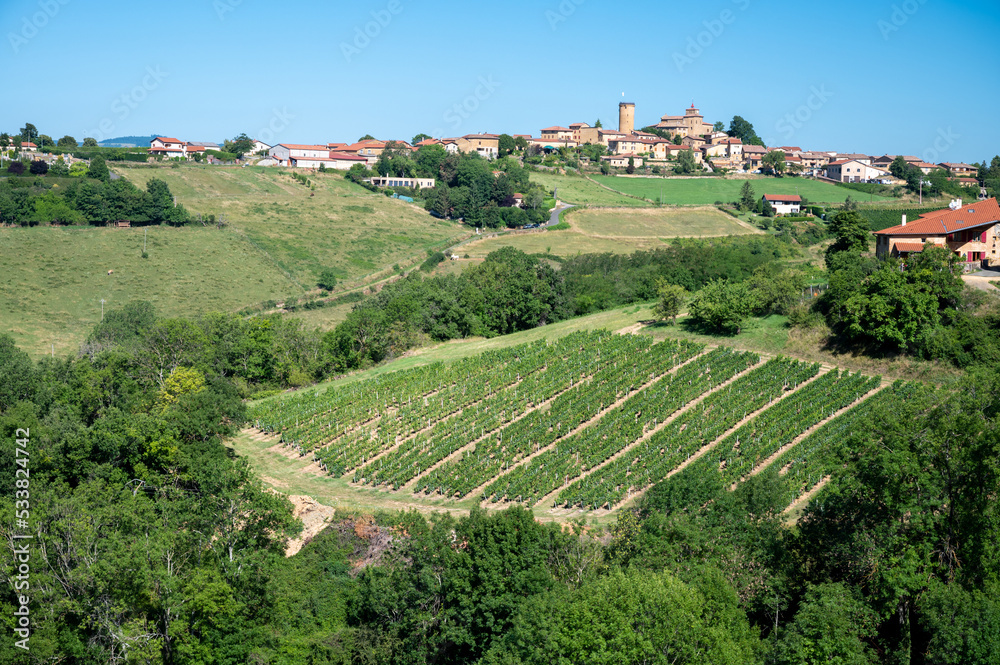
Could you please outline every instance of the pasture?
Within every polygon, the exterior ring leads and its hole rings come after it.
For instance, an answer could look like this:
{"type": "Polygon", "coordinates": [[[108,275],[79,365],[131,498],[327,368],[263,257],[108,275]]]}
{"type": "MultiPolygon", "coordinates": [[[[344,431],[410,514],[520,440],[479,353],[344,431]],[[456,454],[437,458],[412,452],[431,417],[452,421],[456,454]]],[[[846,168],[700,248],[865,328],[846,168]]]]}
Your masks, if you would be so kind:
{"type": "MultiPolygon", "coordinates": [[[[730,179],[717,177],[687,178],[678,177],[646,178],[611,176],[593,176],[594,180],[617,191],[658,202],[662,196],[663,203],[669,205],[711,205],[717,201],[730,202],[738,199],[745,179],[730,179]]],[[[760,176],[749,178],[758,199],[766,194],[800,195],[815,203],[843,203],[849,195],[856,200],[889,201],[884,197],[870,197],[859,192],[824,182],[798,177],[777,178],[760,176]]]]}

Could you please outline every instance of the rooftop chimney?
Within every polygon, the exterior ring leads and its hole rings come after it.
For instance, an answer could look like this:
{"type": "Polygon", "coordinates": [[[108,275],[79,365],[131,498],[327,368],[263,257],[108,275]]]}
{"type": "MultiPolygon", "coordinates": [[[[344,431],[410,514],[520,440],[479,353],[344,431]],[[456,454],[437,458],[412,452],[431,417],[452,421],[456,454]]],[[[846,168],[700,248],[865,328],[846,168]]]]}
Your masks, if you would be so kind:
{"type": "Polygon", "coordinates": [[[906,226],[907,220],[907,216],[908,215],[904,214],[902,216],[902,226],[906,226]]]}

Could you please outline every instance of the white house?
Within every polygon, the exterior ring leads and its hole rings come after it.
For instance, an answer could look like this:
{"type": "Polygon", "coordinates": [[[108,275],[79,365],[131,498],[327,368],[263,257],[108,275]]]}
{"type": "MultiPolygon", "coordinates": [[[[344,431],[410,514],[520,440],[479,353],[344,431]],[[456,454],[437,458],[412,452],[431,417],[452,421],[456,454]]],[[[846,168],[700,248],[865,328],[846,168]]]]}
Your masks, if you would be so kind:
{"type": "Polygon", "coordinates": [[[801,209],[801,197],[797,195],[778,195],[764,194],[762,201],[770,202],[777,214],[798,214],[801,209]]]}
{"type": "Polygon", "coordinates": [[[410,178],[386,176],[387,177],[375,177],[364,180],[378,187],[415,187],[420,189],[425,188],[435,188],[435,179],[431,178],[410,178]]]}
{"type": "Polygon", "coordinates": [[[254,144],[251,153],[255,154],[263,152],[268,154],[272,146],[254,138],[254,144]]]}
{"type": "Polygon", "coordinates": [[[831,162],[826,166],[825,173],[827,178],[843,182],[868,182],[878,180],[889,176],[888,171],[866,164],[861,161],[852,159],[853,160],[839,160],[831,162]]]}
{"type": "Polygon", "coordinates": [[[149,155],[162,155],[170,158],[177,157],[187,157],[187,143],[175,138],[167,137],[156,137],[150,142],[149,155]]]}

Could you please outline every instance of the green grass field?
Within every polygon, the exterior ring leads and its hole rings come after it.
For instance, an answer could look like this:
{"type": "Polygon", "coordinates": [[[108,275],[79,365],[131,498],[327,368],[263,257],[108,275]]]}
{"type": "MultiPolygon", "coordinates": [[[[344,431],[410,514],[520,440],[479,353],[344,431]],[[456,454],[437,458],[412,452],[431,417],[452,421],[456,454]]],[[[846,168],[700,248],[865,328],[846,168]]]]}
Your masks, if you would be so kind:
{"type": "Polygon", "coordinates": [[[444,247],[468,233],[458,223],[437,220],[418,206],[372,193],[346,180],[338,173],[306,174],[316,185],[315,191],[293,180],[284,169],[264,168],[227,168],[185,164],[179,167],[142,168],[114,167],[141,188],[153,177],[165,180],[180,202],[193,213],[226,215],[229,224],[243,231],[303,288],[312,288],[319,273],[326,268],[334,269],[341,280],[356,280],[398,263],[404,265],[422,261],[428,249],[444,247]]]}
{"type": "Polygon", "coordinates": [[[138,228],[125,229],[36,227],[0,229],[0,254],[8,258],[0,278],[0,330],[11,334],[21,348],[36,356],[50,352],[53,344],[57,353],[73,353],[101,316],[101,298],[105,299],[105,308],[117,308],[134,299],[150,300],[162,315],[189,315],[213,310],[230,311],[248,304],[295,292],[296,288],[264,255],[235,231],[206,228],[148,227],[147,259],[141,258],[144,229],[138,228]]]}
{"type": "Polygon", "coordinates": [[[699,208],[673,208],[590,209],[572,210],[566,218],[576,231],[595,237],[655,238],[676,237],[708,237],[759,233],[759,231],[712,207],[699,208]]]}
{"type": "Polygon", "coordinates": [[[539,183],[550,192],[557,188],[559,200],[577,205],[617,207],[626,206],[649,206],[649,203],[610,191],[580,176],[559,175],[541,172],[531,172],[530,181],[539,183]]]}
{"type": "MultiPolygon", "coordinates": [[[[710,205],[718,201],[730,202],[738,199],[744,180],[712,177],[698,178],[641,178],[606,176],[593,176],[596,181],[621,192],[653,200],[659,200],[662,192],[664,203],[671,205],[710,205]]],[[[771,178],[762,176],[750,180],[758,198],[766,194],[797,194],[817,203],[842,203],[849,195],[853,198],[867,200],[872,197],[836,185],[803,178],[771,178]]],[[[873,200],[880,201],[892,200],[875,196],[873,200]]]]}
{"type": "Polygon", "coordinates": [[[466,243],[456,250],[459,255],[479,259],[502,247],[511,246],[530,254],[542,253],[565,257],[589,253],[629,253],[661,247],[672,237],[711,237],[760,233],[760,231],[712,208],[688,209],[649,207],[645,208],[619,208],[575,209],[568,212],[565,219],[571,226],[570,230],[546,231],[527,234],[512,234],[466,243]]]}

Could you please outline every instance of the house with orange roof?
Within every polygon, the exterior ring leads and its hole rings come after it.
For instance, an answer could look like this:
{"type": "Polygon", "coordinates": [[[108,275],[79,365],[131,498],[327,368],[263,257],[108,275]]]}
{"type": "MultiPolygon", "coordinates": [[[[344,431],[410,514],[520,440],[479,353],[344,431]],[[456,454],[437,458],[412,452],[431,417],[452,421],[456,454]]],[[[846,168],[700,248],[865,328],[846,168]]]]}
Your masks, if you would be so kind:
{"type": "Polygon", "coordinates": [[[937,169],[942,168],[937,165],[921,161],[919,162],[912,163],[912,165],[921,170],[923,174],[927,175],[937,169]]]}
{"type": "Polygon", "coordinates": [[[21,152],[37,152],[37,145],[32,142],[22,142],[20,147],[21,152]]]}
{"type": "Polygon", "coordinates": [[[876,239],[876,252],[879,257],[888,256],[906,258],[911,254],[920,252],[930,244],[946,247],[964,262],[974,265],[984,261],[987,265],[995,264],[998,259],[997,251],[1000,240],[1000,208],[995,197],[963,206],[960,199],[955,201],[946,209],[922,215],[916,220],[908,221],[904,214],[900,225],[874,232],[876,239]]]}
{"type": "Polygon", "coordinates": [[[172,137],[156,137],[150,142],[149,154],[156,156],[164,156],[169,158],[180,157],[186,158],[188,154],[188,143],[172,137]]]}
{"type": "Polygon", "coordinates": [[[499,135],[482,133],[483,134],[471,134],[455,139],[458,151],[463,152],[475,152],[488,159],[493,159],[497,157],[499,152],[499,135]]]}
{"type": "Polygon", "coordinates": [[[574,140],[574,130],[565,127],[557,126],[541,129],[541,140],[553,140],[557,141],[564,140],[574,140]]]}
{"type": "Polygon", "coordinates": [[[770,202],[777,214],[796,214],[800,213],[802,201],[800,196],[796,195],[779,195],[765,194],[762,198],[762,202],[770,202]]]}

